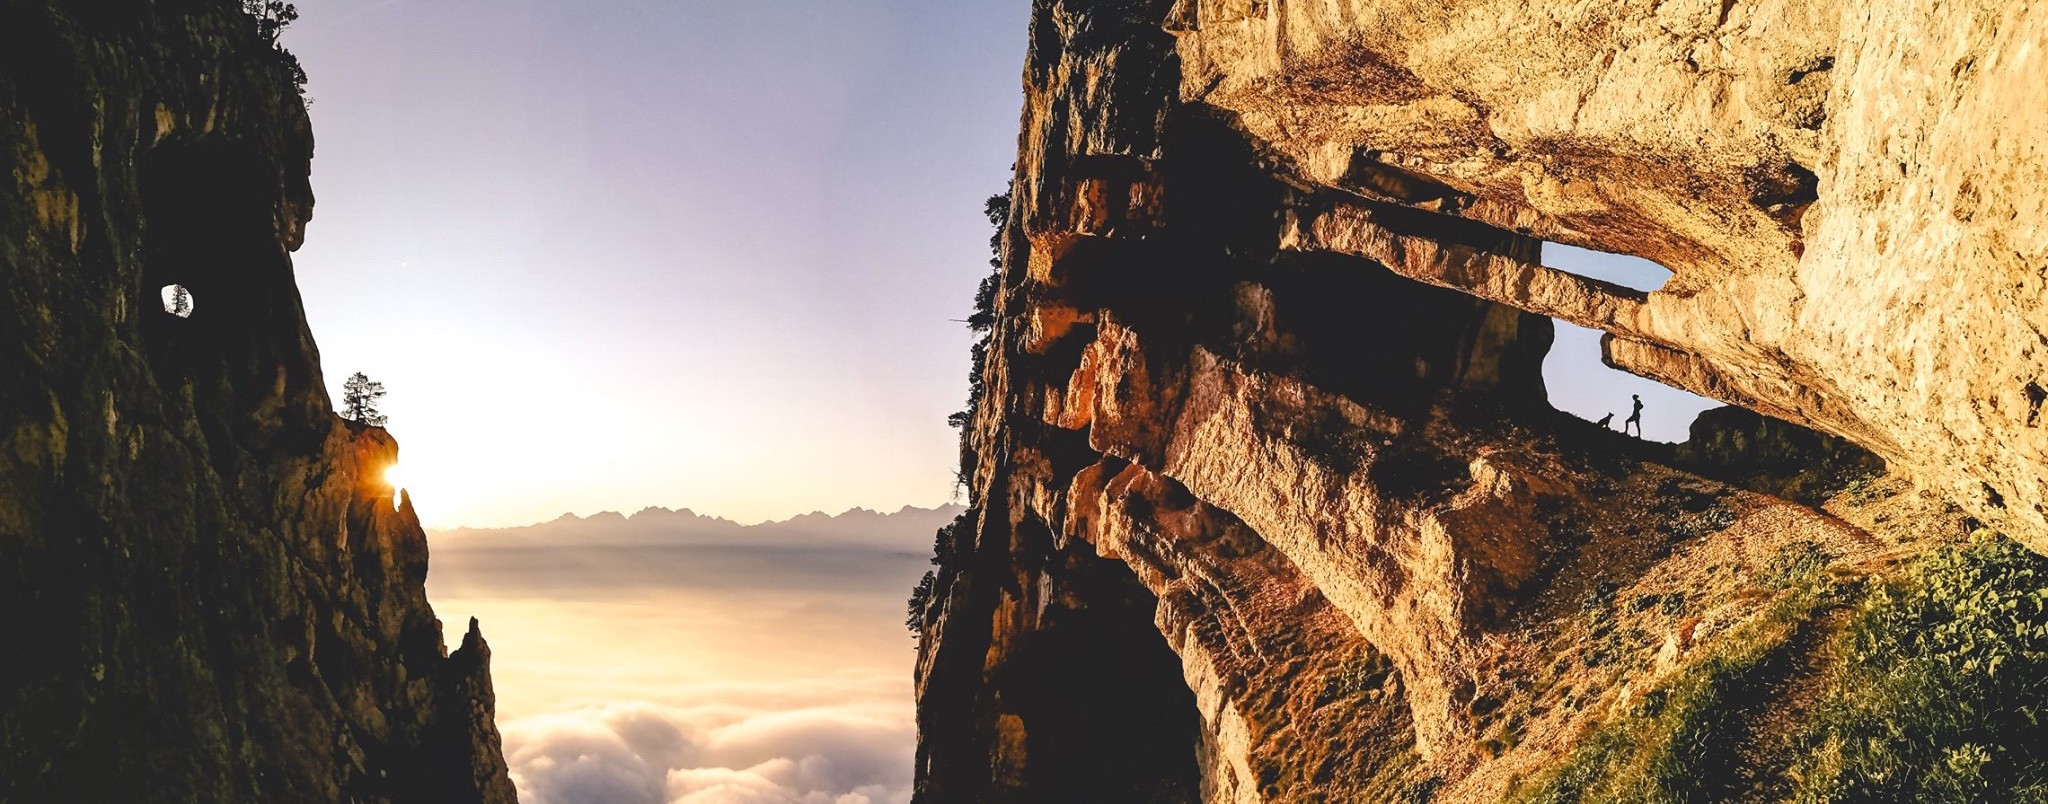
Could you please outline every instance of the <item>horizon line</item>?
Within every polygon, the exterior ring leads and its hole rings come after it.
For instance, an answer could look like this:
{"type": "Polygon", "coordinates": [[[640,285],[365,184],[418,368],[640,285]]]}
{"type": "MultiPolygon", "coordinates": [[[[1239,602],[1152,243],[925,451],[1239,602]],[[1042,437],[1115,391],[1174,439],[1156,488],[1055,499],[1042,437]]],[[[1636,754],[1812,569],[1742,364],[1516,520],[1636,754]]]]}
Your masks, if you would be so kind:
{"type": "Polygon", "coordinates": [[[836,519],[859,512],[883,516],[896,516],[910,511],[935,512],[950,508],[966,508],[966,504],[949,500],[930,507],[907,503],[892,511],[888,511],[860,506],[853,506],[837,513],[827,513],[822,508],[778,518],[766,518],[752,522],[743,522],[724,516],[700,512],[688,507],[671,508],[655,505],[646,506],[630,514],[608,509],[584,515],[568,511],[552,519],[514,525],[484,526],[460,525],[447,527],[422,525],[422,530],[429,533],[446,533],[460,531],[492,531],[515,530],[547,525],[568,520],[583,522],[611,516],[626,522],[657,510],[670,515],[686,513],[697,518],[730,523],[737,527],[748,528],[789,523],[798,519],[820,516],[836,519]]]}

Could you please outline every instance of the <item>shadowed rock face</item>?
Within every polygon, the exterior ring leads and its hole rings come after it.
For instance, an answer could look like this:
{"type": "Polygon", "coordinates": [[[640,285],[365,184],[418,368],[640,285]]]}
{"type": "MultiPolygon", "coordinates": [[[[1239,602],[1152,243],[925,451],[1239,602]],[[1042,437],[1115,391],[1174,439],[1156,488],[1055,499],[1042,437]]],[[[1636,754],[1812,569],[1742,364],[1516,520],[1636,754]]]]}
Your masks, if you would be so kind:
{"type": "MultiPolygon", "coordinates": [[[[1659,685],[1766,642],[1774,652],[1748,693],[1799,712],[1831,677],[1814,656],[1842,619],[1817,616],[1785,632],[1786,566],[1826,566],[1834,579],[1883,577],[1894,563],[1988,522],[2039,549],[2048,545],[2040,406],[2042,229],[2041,110],[2007,111],[2048,24],[2036,11],[1859,4],[1712,3],[1566,9],[1538,3],[1290,3],[1273,0],[1036,2],[1022,126],[984,394],[964,434],[973,507],[942,539],[919,655],[920,801],[1036,801],[1075,782],[1041,746],[1078,716],[1044,714],[1046,661],[1123,667],[1059,635],[1074,608],[1147,606],[1180,671],[1070,679],[1067,684],[1178,684],[1194,694],[1198,793],[1151,792],[1200,801],[1497,800],[1526,788],[1659,685]],[[1549,410],[1540,373],[1554,317],[1606,330],[1609,363],[1776,418],[1716,412],[1683,451],[1644,446],[1549,410]],[[1645,256],[1675,269],[1665,289],[1646,294],[1541,266],[1541,239],[1645,256]],[[1068,580],[1089,558],[1122,562],[1148,594],[1088,595],[1068,580]],[[1869,480],[1886,462],[1917,482],[1869,480]]],[[[1778,796],[1790,788],[1789,724],[1732,714],[1696,784],[1723,797],[1778,796]]],[[[1104,728],[1135,710],[1094,707],[1104,728]]]]}
{"type": "Polygon", "coordinates": [[[0,245],[0,373],[0,600],[10,658],[0,665],[0,799],[15,801],[513,801],[492,716],[489,651],[474,621],[452,654],[424,594],[428,547],[408,499],[395,504],[381,476],[399,448],[382,429],[347,425],[332,413],[287,256],[302,240],[313,202],[307,179],[313,143],[303,105],[281,63],[234,2],[195,2],[11,3],[0,9],[0,245]],[[175,282],[192,293],[190,318],[165,313],[159,290],[175,282]]]}

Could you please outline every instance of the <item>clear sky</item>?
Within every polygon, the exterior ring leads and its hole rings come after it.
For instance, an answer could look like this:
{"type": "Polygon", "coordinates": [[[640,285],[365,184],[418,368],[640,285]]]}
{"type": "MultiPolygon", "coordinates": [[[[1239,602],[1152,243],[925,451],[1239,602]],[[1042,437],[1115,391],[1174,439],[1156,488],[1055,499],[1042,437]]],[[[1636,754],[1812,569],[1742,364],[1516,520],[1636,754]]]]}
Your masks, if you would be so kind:
{"type": "Polygon", "coordinates": [[[296,268],[331,388],[358,369],[388,385],[384,408],[401,443],[403,473],[429,526],[525,524],[574,513],[680,505],[745,521],[861,506],[938,505],[951,497],[956,435],[943,419],[963,403],[970,335],[960,324],[988,257],[982,199],[1005,188],[1014,156],[1029,3],[940,0],[757,0],[300,0],[304,17],[286,36],[311,76],[316,211],[296,268]]]}

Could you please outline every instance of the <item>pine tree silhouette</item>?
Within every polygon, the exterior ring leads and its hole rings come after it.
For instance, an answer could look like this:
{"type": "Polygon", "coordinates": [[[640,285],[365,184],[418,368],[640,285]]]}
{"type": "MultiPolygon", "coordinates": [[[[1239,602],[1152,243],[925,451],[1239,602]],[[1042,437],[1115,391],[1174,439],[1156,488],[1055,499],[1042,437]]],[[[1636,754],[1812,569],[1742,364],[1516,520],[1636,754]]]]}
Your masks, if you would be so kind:
{"type": "Polygon", "coordinates": [[[370,380],[363,372],[355,372],[344,384],[343,410],[339,414],[345,419],[373,426],[385,426],[389,419],[376,409],[376,403],[386,392],[382,383],[370,380]]]}

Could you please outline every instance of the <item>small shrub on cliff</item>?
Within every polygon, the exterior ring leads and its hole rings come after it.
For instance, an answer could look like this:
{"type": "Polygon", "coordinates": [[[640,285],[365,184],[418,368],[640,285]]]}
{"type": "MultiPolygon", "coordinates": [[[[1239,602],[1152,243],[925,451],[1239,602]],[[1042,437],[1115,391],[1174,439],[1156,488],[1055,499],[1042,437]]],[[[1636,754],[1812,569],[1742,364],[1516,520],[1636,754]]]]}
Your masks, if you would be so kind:
{"type": "Polygon", "coordinates": [[[937,580],[936,572],[955,566],[957,556],[961,554],[961,542],[969,536],[979,511],[971,508],[960,514],[952,521],[936,530],[931,563],[941,569],[926,572],[912,592],[907,609],[906,625],[914,634],[920,630],[924,611],[929,605],[937,580]]]}
{"type": "Polygon", "coordinates": [[[1815,543],[1802,540],[1785,546],[1767,562],[1762,571],[1760,580],[1770,588],[1787,588],[1812,581],[1817,574],[1825,570],[1831,557],[1815,543]]]}
{"type": "Polygon", "coordinates": [[[995,270],[1000,268],[1002,230],[1009,214],[1010,198],[1008,193],[990,196],[985,202],[984,213],[994,230],[989,242],[991,257],[989,264],[992,270],[978,285],[974,301],[974,311],[967,320],[970,330],[980,333],[986,333],[992,329],[994,322],[993,308],[996,294],[999,288],[999,275],[995,270]]]}
{"type": "Polygon", "coordinates": [[[926,571],[913,589],[907,605],[906,627],[914,634],[918,633],[922,626],[925,610],[928,606],[932,597],[936,579],[935,571],[926,571]]]}
{"type": "Polygon", "coordinates": [[[259,33],[268,42],[274,45],[278,42],[283,30],[299,18],[299,13],[294,4],[280,0],[243,0],[242,9],[256,20],[259,33]]]}
{"type": "Polygon", "coordinates": [[[934,539],[933,554],[929,561],[934,565],[943,567],[952,564],[955,551],[955,544],[962,529],[971,526],[967,511],[951,522],[937,529],[934,539]]]}
{"type": "Polygon", "coordinates": [[[258,33],[273,49],[280,63],[286,69],[298,93],[304,95],[307,76],[298,58],[279,44],[283,30],[299,19],[300,14],[295,4],[281,0],[242,0],[242,10],[255,20],[258,33]]]}

